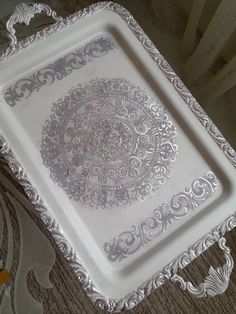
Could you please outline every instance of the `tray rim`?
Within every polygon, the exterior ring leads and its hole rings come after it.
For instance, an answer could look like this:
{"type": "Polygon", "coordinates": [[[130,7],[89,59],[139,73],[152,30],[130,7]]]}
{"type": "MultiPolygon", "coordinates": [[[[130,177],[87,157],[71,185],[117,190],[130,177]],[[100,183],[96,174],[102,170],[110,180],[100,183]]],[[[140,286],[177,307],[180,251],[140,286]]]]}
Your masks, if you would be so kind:
{"type": "MultiPolygon", "coordinates": [[[[170,263],[143,284],[126,296],[120,299],[116,299],[105,296],[97,289],[92,279],[80,261],[79,255],[66,240],[60,227],[51,215],[36,189],[31,185],[23,168],[13,153],[9,145],[4,137],[0,135],[0,154],[5,160],[18,181],[23,188],[28,198],[35,207],[36,213],[47,228],[64,257],[72,269],[76,277],[83,287],[86,293],[93,303],[101,309],[111,312],[118,312],[128,310],[135,306],[177,273],[178,269],[182,269],[206,250],[213,244],[221,239],[225,233],[236,227],[236,213],[233,214],[220,224],[204,236],[170,263]]],[[[9,47],[5,50],[0,51],[0,61],[1,61],[22,50],[34,43],[78,22],[84,18],[93,14],[101,10],[109,10],[119,15],[127,24],[131,30],[182,98],[186,104],[201,123],[218,146],[235,168],[236,166],[236,153],[218,129],[186,87],[137,22],[127,9],[117,3],[105,1],[96,3],[65,18],[45,28],[31,36],[17,43],[16,46],[9,47]]]]}

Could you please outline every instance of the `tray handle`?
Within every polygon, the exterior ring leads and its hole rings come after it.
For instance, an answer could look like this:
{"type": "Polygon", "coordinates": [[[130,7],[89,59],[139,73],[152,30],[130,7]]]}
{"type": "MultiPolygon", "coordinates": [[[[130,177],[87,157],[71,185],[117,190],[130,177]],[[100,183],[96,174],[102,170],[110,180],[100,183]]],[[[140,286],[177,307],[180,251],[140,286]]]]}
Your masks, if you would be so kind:
{"type": "Polygon", "coordinates": [[[58,17],[56,12],[51,9],[48,5],[41,3],[26,2],[22,2],[16,6],[12,14],[6,23],[7,35],[10,40],[10,46],[12,47],[16,45],[17,43],[17,39],[15,34],[16,32],[14,28],[14,25],[18,23],[23,23],[27,25],[29,25],[30,22],[33,17],[37,14],[44,12],[49,16],[50,16],[57,21],[63,19],[60,17],[58,17]]]}
{"type": "Polygon", "coordinates": [[[204,281],[205,282],[200,283],[197,287],[193,286],[191,282],[186,282],[182,277],[176,274],[171,278],[171,282],[179,283],[182,290],[189,292],[192,296],[197,298],[206,297],[213,297],[224,293],[228,287],[230,278],[234,265],[234,261],[230,253],[230,249],[226,245],[226,240],[223,236],[218,242],[218,244],[223,253],[225,260],[225,264],[221,267],[215,269],[211,266],[210,266],[208,274],[204,281]]]}

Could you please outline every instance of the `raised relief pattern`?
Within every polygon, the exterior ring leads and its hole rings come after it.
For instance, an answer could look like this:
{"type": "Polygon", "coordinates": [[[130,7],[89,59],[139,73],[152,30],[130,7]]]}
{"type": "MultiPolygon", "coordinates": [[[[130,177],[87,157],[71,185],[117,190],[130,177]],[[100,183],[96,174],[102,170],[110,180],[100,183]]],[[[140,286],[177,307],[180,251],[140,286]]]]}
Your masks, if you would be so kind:
{"type": "Polygon", "coordinates": [[[72,72],[81,68],[96,58],[102,57],[108,53],[115,48],[115,44],[110,37],[101,37],[88,43],[83,47],[73,52],[68,54],[45,67],[28,77],[20,79],[13,85],[8,88],[4,94],[4,98],[7,104],[11,106],[15,106],[17,102],[19,102],[28,98],[34,93],[40,91],[41,88],[47,86],[52,85],[55,81],[63,79],[72,73],[72,72]]]}
{"type": "Polygon", "coordinates": [[[46,122],[43,128],[43,135],[41,153],[44,165],[50,169],[50,176],[67,194],[70,198],[96,208],[111,208],[121,206],[132,205],[135,200],[143,200],[155,193],[160,184],[164,184],[169,176],[172,164],[176,158],[178,147],[175,141],[176,130],[162,105],[157,103],[143,90],[122,79],[96,79],[72,89],[67,96],[53,104],[50,117],[46,122]]]}
{"type": "Polygon", "coordinates": [[[104,250],[107,255],[107,258],[112,262],[120,261],[135,253],[142,247],[146,246],[149,242],[158,237],[169,228],[168,227],[173,225],[175,221],[180,220],[208,200],[214,193],[218,186],[218,182],[215,176],[212,172],[208,172],[205,176],[199,178],[193,181],[190,187],[185,189],[185,191],[174,195],[169,202],[165,202],[160,206],[154,210],[152,215],[141,222],[137,226],[133,225],[129,230],[123,232],[111,241],[104,244],[104,250]]]}
{"type": "MultiPolygon", "coordinates": [[[[6,160],[14,174],[24,189],[32,203],[36,205],[35,208],[36,212],[47,227],[67,262],[74,271],[75,276],[82,285],[88,296],[97,307],[106,311],[113,312],[118,312],[130,310],[145,299],[149,295],[164,284],[167,280],[171,279],[178,270],[185,267],[206,250],[214,243],[220,240],[224,234],[236,227],[236,215],[234,214],[229,217],[181,254],[177,258],[173,256],[173,260],[160,271],[159,271],[148,280],[126,296],[121,298],[112,298],[105,295],[98,289],[87,271],[81,261],[79,255],[66,240],[65,235],[48,209],[45,203],[41,200],[37,190],[30,183],[24,170],[14,155],[5,139],[0,136],[0,155],[6,160]]],[[[13,47],[9,46],[6,50],[0,50],[0,60],[4,60],[13,55],[44,38],[48,38],[53,32],[57,32],[86,18],[101,10],[109,10],[115,12],[126,22],[130,29],[150,55],[173,86],[186,103],[197,118],[234,167],[236,167],[236,153],[204,111],[171,68],[165,59],[156,48],[130,13],[118,4],[110,2],[99,2],[60,21],[47,27],[28,38],[18,43],[13,47]]],[[[224,274],[222,278],[228,279],[224,274]]]]}

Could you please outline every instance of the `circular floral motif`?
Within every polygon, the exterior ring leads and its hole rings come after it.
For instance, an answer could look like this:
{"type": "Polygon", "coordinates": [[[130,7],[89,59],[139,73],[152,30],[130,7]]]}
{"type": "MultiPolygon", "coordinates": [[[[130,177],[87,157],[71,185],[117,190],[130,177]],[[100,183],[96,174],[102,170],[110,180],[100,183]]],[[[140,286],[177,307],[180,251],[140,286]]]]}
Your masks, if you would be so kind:
{"type": "Polygon", "coordinates": [[[69,197],[88,205],[100,208],[110,208],[120,206],[132,205],[135,200],[143,200],[157,191],[159,185],[165,183],[170,173],[172,164],[176,158],[178,147],[175,141],[176,130],[162,105],[158,104],[150,98],[146,92],[123,79],[96,79],[73,89],[62,99],[53,104],[50,116],[43,128],[41,153],[44,165],[49,168],[51,178],[67,193],[69,197]]]}

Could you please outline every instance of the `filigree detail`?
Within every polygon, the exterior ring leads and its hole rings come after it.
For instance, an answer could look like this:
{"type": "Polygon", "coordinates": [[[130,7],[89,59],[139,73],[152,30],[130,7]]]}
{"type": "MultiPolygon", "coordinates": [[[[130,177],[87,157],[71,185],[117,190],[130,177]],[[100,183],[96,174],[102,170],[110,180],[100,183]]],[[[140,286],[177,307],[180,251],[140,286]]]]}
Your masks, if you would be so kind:
{"type": "Polygon", "coordinates": [[[96,79],[72,89],[67,96],[53,104],[50,117],[44,125],[41,152],[44,165],[49,168],[51,177],[67,194],[70,198],[96,208],[110,208],[129,205],[138,200],[144,200],[156,192],[160,184],[164,184],[168,178],[171,170],[172,164],[176,159],[178,147],[175,142],[176,130],[169,118],[163,106],[157,103],[144,91],[123,79],[96,79]]]}
{"type": "MultiPolygon", "coordinates": [[[[72,248],[65,238],[64,234],[47,208],[40,198],[37,191],[33,187],[29,181],[23,169],[13,154],[4,138],[0,137],[0,154],[6,161],[17,179],[24,189],[30,200],[35,206],[36,213],[43,222],[51,234],[69,265],[73,270],[76,277],[83,286],[85,291],[95,305],[104,310],[111,312],[117,312],[129,310],[135,306],[176,274],[178,270],[186,266],[216,242],[227,232],[236,227],[236,213],[231,216],[203,237],[188,249],[142,285],[128,295],[123,298],[118,299],[110,298],[100,293],[94,284],[88,273],[82,264],[78,255],[72,248]]],[[[236,153],[201,107],[169,65],[133,17],[126,9],[119,5],[111,2],[100,2],[78,12],[40,31],[26,39],[20,42],[15,46],[9,47],[5,50],[0,51],[0,60],[4,59],[40,40],[47,37],[51,34],[80,21],[84,18],[91,15],[100,10],[110,10],[121,16],[140,42],[160,68],[186,103],[214,140],[231,163],[236,167],[236,153]]]]}
{"type": "Polygon", "coordinates": [[[57,16],[56,12],[51,9],[48,5],[41,3],[27,2],[29,3],[22,2],[16,6],[14,11],[10,18],[9,19],[6,24],[6,27],[8,32],[7,34],[10,40],[10,45],[14,47],[17,43],[17,39],[15,35],[16,32],[14,28],[14,24],[20,23],[24,23],[28,26],[31,20],[34,16],[35,15],[39,13],[44,12],[49,16],[51,16],[57,21],[61,20],[63,18],[57,16]]]}
{"type": "Polygon", "coordinates": [[[195,99],[187,88],[173,70],[166,60],[161,54],[131,14],[125,8],[118,4],[108,1],[104,1],[92,5],[69,16],[43,29],[29,37],[19,42],[14,47],[10,46],[0,51],[0,61],[13,55],[19,51],[25,49],[32,44],[37,42],[42,39],[49,37],[53,33],[57,32],[69,26],[79,22],[85,18],[92,15],[100,10],[110,10],[119,15],[127,24],[136,37],[142,44],[142,45],[157,64],[176,90],[187,104],[198,119],[206,129],[213,139],[222,150],[230,161],[236,168],[236,152],[227,141],[222,134],[195,99]]]}
{"type": "Polygon", "coordinates": [[[193,181],[190,188],[186,188],[184,192],[174,195],[169,202],[165,202],[160,206],[153,210],[153,215],[145,219],[137,225],[133,225],[128,231],[124,231],[112,240],[104,244],[104,250],[107,255],[107,258],[112,262],[120,261],[137,252],[142,247],[146,246],[149,242],[158,237],[169,228],[168,227],[173,225],[175,221],[179,220],[186,216],[191,212],[207,201],[214,193],[218,186],[218,181],[213,172],[209,172],[204,176],[193,181]]]}
{"type": "Polygon", "coordinates": [[[204,281],[197,286],[198,287],[194,287],[191,282],[187,282],[180,276],[176,274],[171,278],[171,281],[180,284],[181,289],[188,291],[191,295],[197,298],[206,297],[213,297],[224,293],[228,287],[230,278],[234,265],[234,261],[230,253],[230,249],[226,245],[226,238],[221,238],[218,242],[219,247],[222,249],[224,256],[225,260],[225,264],[221,267],[215,269],[211,266],[210,266],[208,274],[204,281]]]}
{"type": "Polygon", "coordinates": [[[4,98],[7,104],[11,106],[15,106],[17,102],[24,100],[28,98],[34,93],[40,91],[41,88],[47,86],[52,85],[55,81],[63,79],[69,75],[74,71],[80,69],[85,66],[95,58],[101,57],[107,54],[115,48],[115,44],[111,38],[107,37],[101,37],[87,43],[85,46],[68,54],[45,67],[41,69],[32,75],[28,77],[20,79],[13,85],[7,88],[4,94],[4,98]]]}
{"type": "Polygon", "coordinates": [[[46,206],[40,198],[38,193],[29,181],[24,170],[17,160],[4,138],[0,136],[0,154],[8,164],[13,173],[23,188],[30,201],[35,205],[36,213],[43,222],[51,234],[66,260],[74,272],[75,276],[83,286],[85,291],[97,307],[110,312],[118,312],[127,310],[133,308],[151,293],[162,285],[176,274],[178,270],[186,266],[216,242],[227,232],[236,227],[236,215],[233,215],[219,225],[189,248],[188,250],[176,258],[161,271],[156,274],[149,280],[125,297],[120,299],[109,298],[99,292],[80,260],[78,255],[64,237],[64,233],[51,215],[46,206]]]}

